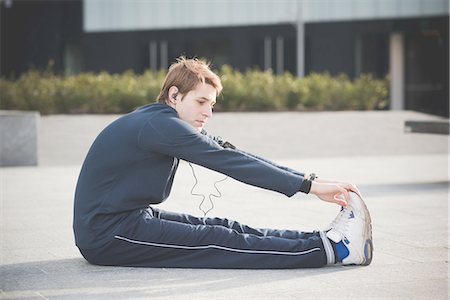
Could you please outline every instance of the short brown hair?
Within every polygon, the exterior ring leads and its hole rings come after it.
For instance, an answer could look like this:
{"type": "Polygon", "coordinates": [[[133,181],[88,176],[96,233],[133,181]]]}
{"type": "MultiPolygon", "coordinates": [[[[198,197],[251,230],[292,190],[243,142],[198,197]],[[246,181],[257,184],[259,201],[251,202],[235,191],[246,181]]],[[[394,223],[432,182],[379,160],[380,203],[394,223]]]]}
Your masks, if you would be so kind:
{"type": "Polygon", "coordinates": [[[196,88],[197,85],[201,83],[213,86],[217,92],[217,96],[220,94],[223,88],[219,76],[214,73],[210,68],[210,62],[195,58],[191,59],[182,56],[176,59],[178,61],[170,66],[159,95],[157,101],[165,104],[169,97],[168,93],[171,86],[176,86],[179,93],[185,95],[190,91],[196,88]]]}

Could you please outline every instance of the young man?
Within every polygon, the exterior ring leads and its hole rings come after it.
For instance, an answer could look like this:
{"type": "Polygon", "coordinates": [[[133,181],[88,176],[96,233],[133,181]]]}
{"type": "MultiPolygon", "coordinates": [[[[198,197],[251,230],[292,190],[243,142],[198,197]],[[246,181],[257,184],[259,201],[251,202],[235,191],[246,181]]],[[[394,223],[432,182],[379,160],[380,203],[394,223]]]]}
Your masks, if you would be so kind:
{"type": "Polygon", "coordinates": [[[276,164],[240,150],[221,140],[207,135],[202,129],[212,114],[213,107],[222,88],[219,77],[210,70],[209,65],[202,61],[182,58],[170,67],[159,96],[158,103],[147,105],[116,120],[102,131],[91,146],[81,170],[76,189],[74,207],[74,228],[76,243],[85,259],[93,264],[104,265],[156,267],[217,268],[286,268],[319,267],[329,264],[340,263],[347,265],[369,265],[372,258],[372,245],[371,222],[369,213],[355,186],[349,183],[316,179],[314,174],[308,179],[305,174],[276,164]],[[298,192],[311,193],[323,200],[341,205],[342,209],[326,231],[306,232],[288,230],[256,229],[227,219],[213,218],[199,218],[189,215],[166,212],[153,207],[165,200],[169,195],[179,160],[184,160],[227,175],[244,183],[285,194],[290,197],[298,192]]]}

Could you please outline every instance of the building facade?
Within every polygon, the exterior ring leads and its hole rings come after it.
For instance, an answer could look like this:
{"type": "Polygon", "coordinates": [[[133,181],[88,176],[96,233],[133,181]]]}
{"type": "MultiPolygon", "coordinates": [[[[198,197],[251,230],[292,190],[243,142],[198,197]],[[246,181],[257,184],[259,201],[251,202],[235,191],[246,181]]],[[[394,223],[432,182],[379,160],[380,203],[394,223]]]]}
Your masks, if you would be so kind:
{"type": "Polygon", "coordinates": [[[148,1],[131,0],[23,1],[2,1],[1,7],[1,59],[0,70],[2,76],[17,75],[32,66],[43,68],[52,60],[56,70],[69,74],[84,71],[122,72],[129,69],[139,72],[149,69],[164,69],[180,55],[203,57],[213,61],[215,67],[228,64],[242,71],[249,68],[271,69],[276,73],[289,72],[301,76],[314,72],[344,73],[353,79],[362,73],[371,73],[378,78],[390,77],[391,109],[409,109],[449,117],[449,9],[447,0],[301,0],[227,1],[223,0],[197,1],[158,0],[148,1]]]}

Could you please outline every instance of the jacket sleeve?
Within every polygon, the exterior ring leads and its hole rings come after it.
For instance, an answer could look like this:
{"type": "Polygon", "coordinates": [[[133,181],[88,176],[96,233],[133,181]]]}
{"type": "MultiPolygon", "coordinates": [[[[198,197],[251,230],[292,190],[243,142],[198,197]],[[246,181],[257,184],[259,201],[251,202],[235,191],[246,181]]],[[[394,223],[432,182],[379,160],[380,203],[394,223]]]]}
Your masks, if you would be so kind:
{"type": "Polygon", "coordinates": [[[270,164],[273,165],[273,166],[292,173],[300,176],[305,177],[305,173],[300,172],[284,166],[279,165],[273,162],[263,158],[247,152],[241,150],[236,148],[235,146],[227,141],[223,140],[221,137],[217,137],[212,135],[210,135],[204,130],[202,130],[202,134],[207,136],[215,141],[220,145],[223,147],[227,147],[226,143],[230,143],[228,144],[235,148],[232,148],[246,155],[251,156],[255,158],[270,164]]]}
{"type": "Polygon", "coordinates": [[[241,151],[235,149],[225,148],[221,147],[218,143],[209,137],[197,131],[187,123],[178,118],[175,114],[166,113],[155,116],[147,122],[141,129],[138,138],[138,142],[140,147],[147,151],[153,151],[161,154],[179,158],[224,174],[229,176],[241,182],[262,188],[278,192],[290,197],[298,192],[303,178],[302,174],[292,172],[286,169],[281,168],[272,163],[241,151]]]}

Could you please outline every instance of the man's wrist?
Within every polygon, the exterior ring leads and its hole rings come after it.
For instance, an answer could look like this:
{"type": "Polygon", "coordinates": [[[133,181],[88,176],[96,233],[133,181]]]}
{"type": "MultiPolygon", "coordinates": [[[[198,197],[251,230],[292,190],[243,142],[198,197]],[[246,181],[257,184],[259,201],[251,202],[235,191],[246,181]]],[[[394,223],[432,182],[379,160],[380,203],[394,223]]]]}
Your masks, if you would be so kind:
{"type": "Polygon", "coordinates": [[[312,194],[316,195],[316,192],[318,184],[316,181],[312,181],[311,184],[310,190],[309,193],[312,194]]]}

